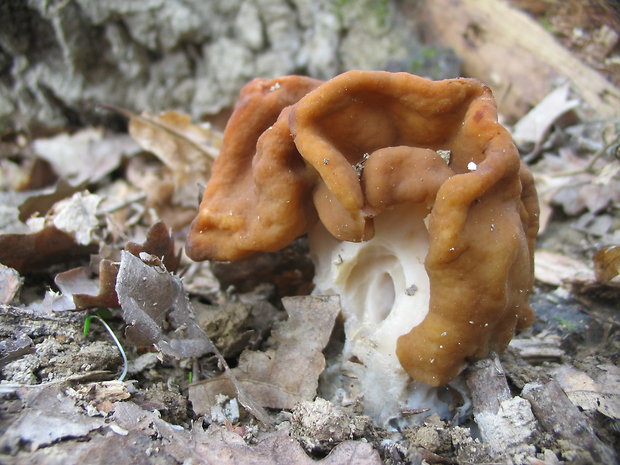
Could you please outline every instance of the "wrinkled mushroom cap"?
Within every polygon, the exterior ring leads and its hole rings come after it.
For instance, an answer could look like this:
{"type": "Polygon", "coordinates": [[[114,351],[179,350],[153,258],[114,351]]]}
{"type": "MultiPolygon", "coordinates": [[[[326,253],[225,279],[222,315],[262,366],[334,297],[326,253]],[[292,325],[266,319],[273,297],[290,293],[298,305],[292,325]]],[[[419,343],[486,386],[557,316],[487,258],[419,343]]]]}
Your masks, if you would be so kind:
{"type": "Polygon", "coordinates": [[[403,328],[395,350],[404,369],[415,379],[431,385],[443,385],[458,374],[467,362],[486,356],[490,350],[503,350],[516,330],[531,323],[533,316],[527,300],[533,283],[533,247],[538,225],[538,206],[532,178],[520,158],[508,132],[497,121],[496,107],[490,89],[473,79],[431,81],[408,74],[376,71],[350,71],[323,83],[298,77],[278,79],[279,88],[273,91],[274,81],[255,81],[242,91],[241,100],[226,130],[223,151],[213,167],[213,174],[188,238],[188,254],[195,259],[233,260],[261,250],[277,250],[308,230],[318,218],[335,238],[348,241],[367,241],[374,236],[374,218],[393,207],[410,205],[412,214],[428,213],[428,252],[424,265],[430,281],[429,313],[416,328],[403,328]]]}
{"type": "Polygon", "coordinates": [[[244,86],[225,130],[221,152],[213,164],[213,174],[206,187],[198,213],[191,226],[186,245],[187,255],[194,260],[238,260],[257,252],[279,250],[306,231],[316,218],[306,199],[312,183],[304,162],[297,152],[288,127],[288,107],[319,85],[321,81],[301,76],[289,76],[271,80],[256,79],[244,86]]]}

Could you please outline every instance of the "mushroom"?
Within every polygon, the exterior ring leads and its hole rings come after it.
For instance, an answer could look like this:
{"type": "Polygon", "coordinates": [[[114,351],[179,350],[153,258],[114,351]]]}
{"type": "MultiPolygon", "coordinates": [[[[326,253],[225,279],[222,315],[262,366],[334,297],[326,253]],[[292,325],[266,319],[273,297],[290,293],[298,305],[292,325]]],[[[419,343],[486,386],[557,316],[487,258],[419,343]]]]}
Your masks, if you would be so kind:
{"type": "Polygon", "coordinates": [[[255,79],[242,88],[234,110],[225,128],[221,152],[214,162],[212,176],[205,189],[197,216],[194,220],[186,244],[187,255],[197,261],[209,259],[225,261],[241,259],[260,251],[275,251],[284,247],[298,236],[305,233],[316,218],[311,206],[305,201],[312,187],[313,181],[291,138],[287,119],[290,106],[319,85],[321,81],[301,76],[287,76],[274,80],[255,79]]]}
{"type": "Polygon", "coordinates": [[[341,296],[346,338],[342,366],[353,372],[369,413],[382,421],[406,403],[413,390],[426,396],[424,386],[442,386],[454,379],[469,362],[505,348],[516,330],[530,325],[534,316],[528,302],[533,283],[533,253],[538,224],[538,204],[531,174],[521,161],[509,133],[497,121],[496,105],[490,89],[474,79],[431,81],[406,73],[374,71],[348,71],[324,83],[294,77],[278,79],[283,98],[268,94],[274,81],[248,84],[250,90],[260,88],[259,97],[248,99],[249,90],[243,89],[241,102],[253,101],[258,109],[267,98],[277,102],[259,125],[257,116],[248,121],[249,130],[242,130],[242,115],[255,113],[247,104],[238,106],[226,130],[222,154],[216,161],[197,216],[188,235],[188,255],[194,259],[233,260],[259,251],[279,249],[308,231],[315,268],[315,293],[335,293],[341,296]]]}

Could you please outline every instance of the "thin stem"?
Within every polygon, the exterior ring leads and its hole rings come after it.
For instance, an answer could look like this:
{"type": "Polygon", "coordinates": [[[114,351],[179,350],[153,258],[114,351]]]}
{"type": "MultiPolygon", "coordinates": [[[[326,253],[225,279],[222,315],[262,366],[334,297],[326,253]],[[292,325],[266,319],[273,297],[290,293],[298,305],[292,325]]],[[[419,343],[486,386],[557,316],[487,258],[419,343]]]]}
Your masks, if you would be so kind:
{"type": "Polygon", "coordinates": [[[118,376],[118,381],[124,381],[127,374],[128,368],[128,363],[126,355],[124,350],[119,340],[111,328],[104,319],[96,315],[92,315],[86,318],[85,325],[85,335],[87,334],[90,320],[95,319],[101,322],[114,341],[120,353],[123,360],[123,369],[119,377],[118,376]]]}
{"type": "Polygon", "coordinates": [[[595,164],[611,147],[620,142],[620,136],[614,138],[609,142],[599,149],[591,158],[588,163],[585,167],[578,170],[571,171],[558,173],[550,175],[553,177],[560,177],[573,176],[579,174],[588,173],[592,171],[595,164]]]}

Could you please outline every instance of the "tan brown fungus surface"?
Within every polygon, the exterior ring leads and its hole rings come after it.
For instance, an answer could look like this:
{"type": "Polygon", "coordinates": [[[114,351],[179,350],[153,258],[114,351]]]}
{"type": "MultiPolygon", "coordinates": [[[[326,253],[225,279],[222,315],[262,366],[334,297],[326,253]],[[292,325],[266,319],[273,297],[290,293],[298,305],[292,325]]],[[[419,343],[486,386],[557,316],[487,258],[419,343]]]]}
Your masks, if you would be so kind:
{"type": "Polygon", "coordinates": [[[226,128],[222,152],[216,161],[198,213],[188,237],[187,251],[192,259],[235,260],[259,251],[275,251],[309,230],[318,219],[338,240],[365,241],[374,237],[373,219],[395,206],[410,205],[412,212],[427,212],[428,250],[424,265],[430,281],[429,311],[422,323],[399,334],[396,351],[400,363],[412,378],[431,385],[442,385],[454,378],[469,361],[486,356],[490,350],[504,350],[516,329],[528,326],[534,318],[528,301],[533,282],[533,252],[538,223],[538,204],[531,174],[522,162],[509,134],[497,121],[496,105],[490,90],[472,78],[431,81],[410,74],[375,71],[349,71],[324,83],[295,75],[274,80],[254,80],[242,90],[240,100],[226,128]]]}

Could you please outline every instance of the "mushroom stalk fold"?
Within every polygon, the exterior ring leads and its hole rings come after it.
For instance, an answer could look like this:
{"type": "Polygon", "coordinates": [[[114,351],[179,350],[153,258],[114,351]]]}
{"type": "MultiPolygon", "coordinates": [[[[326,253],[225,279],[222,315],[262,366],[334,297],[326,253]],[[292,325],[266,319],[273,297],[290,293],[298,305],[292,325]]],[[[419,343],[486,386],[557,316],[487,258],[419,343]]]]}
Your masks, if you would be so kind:
{"type": "Polygon", "coordinates": [[[528,326],[534,317],[528,302],[533,283],[533,253],[538,224],[538,202],[531,174],[521,161],[508,131],[497,122],[496,106],[490,89],[472,78],[431,81],[406,73],[350,71],[324,82],[298,76],[253,81],[245,87],[226,129],[222,151],[213,166],[213,173],[188,236],[187,253],[193,259],[233,260],[284,247],[300,235],[310,232],[311,250],[316,267],[316,292],[335,293],[341,297],[349,355],[370,371],[370,362],[380,359],[395,366],[392,371],[434,387],[453,380],[468,363],[505,348],[516,330],[528,326]]]}

